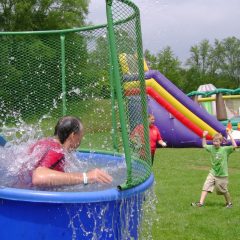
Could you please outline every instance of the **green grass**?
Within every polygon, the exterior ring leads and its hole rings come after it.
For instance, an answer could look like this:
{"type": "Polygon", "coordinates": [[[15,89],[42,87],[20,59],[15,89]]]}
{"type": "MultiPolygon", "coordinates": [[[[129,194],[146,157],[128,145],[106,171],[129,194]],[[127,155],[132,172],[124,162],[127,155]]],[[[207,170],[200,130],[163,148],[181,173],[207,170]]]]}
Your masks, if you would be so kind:
{"type": "Polygon", "coordinates": [[[204,149],[177,149],[173,149],[159,149],[156,154],[153,169],[156,183],[155,186],[155,191],[158,201],[157,201],[155,218],[153,223],[152,232],[152,239],[157,240],[161,239],[166,240],[200,240],[205,239],[209,240],[230,239],[240,239],[240,227],[239,223],[240,207],[240,203],[239,199],[240,193],[239,183],[240,167],[240,153],[238,150],[229,157],[229,191],[232,197],[234,207],[231,209],[224,208],[224,197],[220,196],[215,193],[208,195],[205,204],[204,208],[195,208],[190,206],[191,202],[199,200],[201,189],[210,168],[209,155],[204,149]]]}

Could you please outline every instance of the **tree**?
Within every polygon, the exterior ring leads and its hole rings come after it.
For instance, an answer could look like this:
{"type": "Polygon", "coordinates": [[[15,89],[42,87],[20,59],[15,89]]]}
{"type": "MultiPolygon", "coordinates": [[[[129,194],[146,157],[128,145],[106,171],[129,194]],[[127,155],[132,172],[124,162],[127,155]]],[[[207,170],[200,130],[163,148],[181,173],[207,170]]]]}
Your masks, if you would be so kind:
{"type": "Polygon", "coordinates": [[[198,45],[193,46],[190,50],[192,56],[186,61],[189,68],[187,75],[193,82],[192,86],[198,83],[198,86],[209,82],[213,84],[217,87],[226,88],[235,88],[239,87],[240,83],[240,40],[234,37],[230,37],[220,41],[216,39],[213,46],[210,45],[208,40],[204,40],[198,45]]]}
{"type": "Polygon", "coordinates": [[[148,65],[148,67],[151,67],[153,69],[157,69],[157,58],[153,53],[152,55],[148,49],[146,49],[144,53],[144,56],[146,61],[148,65]]]}
{"type": "Polygon", "coordinates": [[[222,79],[224,79],[225,84],[229,87],[236,88],[240,87],[240,40],[235,37],[230,37],[223,40],[224,41],[215,40],[215,43],[214,56],[217,68],[219,75],[222,79]]]}
{"type": "Polygon", "coordinates": [[[217,71],[217,67],[215,59],[215,53],[214,47],[212,47],[208,40],[202,40],[199,45],[195,45],[190,48],[191,56],[187,61],[186,64],[189,68],[187,74],[188,80],[189,78],[191,82],[188,87],[191,86],[195,88],[190,90],[196,90],[199,86],[200,85],[205,84],[210,82],[215,85],[216,85],[218,80],[217,71]]]}
{"type": "MultiPolygon", "coordinates": [[[[53,104],[53,99],[59,99],[62,91],[61,76],[60,39],[60,34],[38,34],[30,35],[2,35],[0,47],[1,51],[0,66],[0,75],[6,80],[1,83],[1,101],[5,103],[7,109],[12,110],[17,109],[21,111],[22,116],[37,115],[41,116],[42,112],[46,108],[50,109],[53,104]],[[30,93],[28,86],[34,86],[30,93]],[[22,94],[16,94],[16,88],[18,92],[22,94]],[[10,87],[14,85],[14,89],[10,87]],[[34,110],[30,112],[30,108],[34,110]]],[[[74,27],[79,27],[83,25],[85,16],[88,10],[89,1],[83,0],[70,0],[60,1],[40,0],[42,1],[32,0],[19,1],[13,0],[0,0],[0,30],[7,31],[14,31],[58,29],[74,27]]],[[[71,89],[67,86],[81,86],[83,78],[87,75],[86,71],[81,70],[81,66],[86,66],[87,58],[87,47],[86,43],[87,39],[84,35],[77,33],[71,33],[69,32],[65,34],[65,76],[68,83],[66,87],[68,93],[71,89]]]]}
{"type": "Polygon", "coordinates": [[[167,46],[156,55],[156,56],[151,54],[149,50],[145,50],[145,55],[146,61],[151,65],[149,66],[153,69],[158,70],[168,78],[181,89],[184,85],[184,82],[182,76],[181,62],[180,62],[178,58],[174,56],[173,52],[169,46],[167,46]]]}
{"type": "Polygon", "coordinates": [[[187,65],[191,67],[189,68],[193,68],[201,74],[204,75],[213,72],[212,57],[213,57],[212,52],[213,54],[213,49],[208,40],[202,40],[199,45],[195,45],[191,47],[190,52],[191,52],[191,56],[187,61],[187,65]]]}
{"type": "Polygon", "coordinates": [[[88,11],[89,0],[26,0],[22,1],[16,0],[0,0],[0,31],[17,31],[48,30],[70,28],[76,27],[80,27],[84,24],[84,20],[86,15],[88,11]]]}
{"type": "Polygon", "coordinates": [[[173,80],[177,80],[179,76],[179,72],[181,64],[177,57],[175,57],[173,52],[169,46],[168,46],[165,48],[157,54],[157,59],[158,65],[157,67],[160,71],[161,72],[169,78],[173,80]]]}
{"type": "Polygon", "coordinates": [[[95,40],[95,48],[92,48],[88,55],[88,68],[90,72],[91,70],[91,74],[92,75],[88,76],[88,84],[95,85],[95,88],[90,91],[97,96],[101,96],[101,97],[105,98],[110,96],[110,85],[109,72],[110,68],[109,59],[109,55],[108,42],[106,37],[100,37],[95,40]]]}

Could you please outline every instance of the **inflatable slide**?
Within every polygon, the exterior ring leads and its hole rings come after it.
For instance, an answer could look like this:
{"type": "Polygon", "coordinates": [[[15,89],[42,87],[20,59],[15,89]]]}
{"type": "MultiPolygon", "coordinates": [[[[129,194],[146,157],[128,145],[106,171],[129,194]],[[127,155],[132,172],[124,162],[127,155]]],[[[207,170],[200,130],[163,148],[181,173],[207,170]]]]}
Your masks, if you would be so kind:
{"type": "MultiPolygon", "coordinates": [[[[148,104],[148,112],[154,115],[156,120],[155,123],[161,133],[163,138],[167,143],[168,147],[201,147],[201,138],[204,130],[208,131],[207,139],[211,140],[213,135],[218,132],[222,133],[226,138],[226,127],[217,120],[215,116],[211,115],[203,108],[180,90],[174,84],[158,71],[150,70],[145,73],[145,81],[148,104]]],[[[137,108],[136,100],[139,93],[139,82],[135,76],[136,81],[131,80],[131,81],[126,80],[125,87],[126,94],[129,96],[129,106],[133,108],[137,108]]]]}
{"type": "Polygon", "coordinates": [[[146,90],[148,98],[148,112],[154,114],[157,123],[155,123],[160,130],[163,137],[167,142],[169,147],[201,147],[201,138],[203,130],[207,130],[209,133],[208,139],[211,140],[213,135],[217,132],[221,132],[225,137],[226,133],[225,126],[218,121],[215,117],[211,115],[204,109],[185,94],[163,75],[158,71],[151,70],[145,73],[146,85],[146,90]]]}
{"type": "MultiPolygon", "coordinates": [[[[204,129],[208,131],[207,139],[212,140],[213,135],[218,132],[222,133],[225,138],[226,136],[226,127],[214,116],[208,113],[202,106],[195,102],[178,88],[160,72],[156,70],[150,70],[144,60],[145,81],[148,104],[148,112],[155,116],[155,124],[159,129],[163,138],[167,143],[168,147],[201,147],[201,140],[204,129]]],[[[125,54],[121,54],[119,58],[124,76],[125,86],[124,84],[125,94],[129,99],[128,108],[139,108],[139,112],[142,109],[137,105],[140,85],[139,84],[138,77],[135,73],[135,69],[131,69],[132,65],[131,60],[134,56],[125,54]]],[[[136,126],[132,126],[130,128],[132,129],[136,126]]],[[[139,116],[135,116],[137,120],[139,116]]]]}

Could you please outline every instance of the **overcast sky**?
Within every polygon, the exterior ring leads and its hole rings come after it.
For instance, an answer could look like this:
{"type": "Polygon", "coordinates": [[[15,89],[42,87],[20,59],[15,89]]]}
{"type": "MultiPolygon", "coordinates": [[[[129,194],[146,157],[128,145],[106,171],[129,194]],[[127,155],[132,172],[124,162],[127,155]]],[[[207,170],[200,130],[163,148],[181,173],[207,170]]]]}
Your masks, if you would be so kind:
{"type": "MultiPolygon", "coordinates": [[[[166,46],[170,46],[177,57],[184,62],[190,55],[190,47],[200,42],[204,39],[208,39],[212,44],[215,39],[221,40],[228,37],[234,36],[240,39],[240,0],[132,0],[140,8],[143,43],[144,49],[149,49],[152,53],[156,53],[166,46]]],[[[89,20],[95,24],[106,23],[105,10],[105,0],[91,0],[89,8],[89,20]]]]}

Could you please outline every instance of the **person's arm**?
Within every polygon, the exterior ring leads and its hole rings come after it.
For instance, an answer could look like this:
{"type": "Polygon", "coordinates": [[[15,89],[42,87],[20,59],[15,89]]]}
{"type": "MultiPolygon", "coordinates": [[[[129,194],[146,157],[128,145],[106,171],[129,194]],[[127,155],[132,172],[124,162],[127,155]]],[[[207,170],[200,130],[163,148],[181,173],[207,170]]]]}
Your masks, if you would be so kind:
{"type": "Polygon", "coordinates": [[[231,129],[227,128],[226,130],[229,137],[231,141],[233,148],[237,148],[238,147],[234,139],[231,134],[231,129]]]}
{"type": "Polygon", "coordinates": [[[38,167],[33,171],[32,178],[32,184],[35,186],[46,186],[50,187],[53,186],[70,185],[74,185],[84,183],[84,180],[85,180],[85,184],[88,183],[93,183],[97,182],[104,183],[108,183],[112,182],[112,177],[105,172],[99,169],[94,169],[86,173],[86,176],[84,173],[67,173],[54,170],[44,167],[38,167]],[[85,179],[84,178],[84,174],[85,175],[85,179]]]}
{"type": "Polygon", "coordinates": [[[163,141],[161,134],[158,128],[156,126],[157,136],[157,140],[158,138],[157,143],[159,144],[163,147],[166,147],[167,146],[166,142],[163,141]]]}
{"type": "Polygon", "coordinates": [[[208,133],[208,131],[203,131],[202,142],[202,147],[205,147],[207,145],[206,138],[206,137],[208,133]]]}

